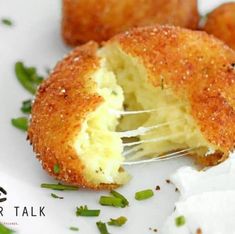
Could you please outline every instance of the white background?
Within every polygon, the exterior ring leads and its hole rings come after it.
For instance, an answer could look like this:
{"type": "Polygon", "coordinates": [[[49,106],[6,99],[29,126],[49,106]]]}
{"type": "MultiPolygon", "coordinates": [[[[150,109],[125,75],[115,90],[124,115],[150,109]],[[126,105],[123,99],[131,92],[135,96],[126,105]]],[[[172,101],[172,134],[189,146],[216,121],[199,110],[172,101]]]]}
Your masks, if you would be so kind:
{"type": "MultiPolygon", "coordinates": [[[[80,227],[80,233],[98,233],[95,222],[100,220],[104,221],[123,215],[128,218],[127,224],[121,228],[109,228],[110,233],[133,233],[137,234],[150,233],[149,227],[159,229],[166,218],[172,211],[178,195],[172,185],[166,184],[165,180],[180,166],[191,163],[184,159],[146,165],[142,165],[127,168],[134,177],[130,183],[119,191],[127,196],[130,201],[130,207],[123,209],[104,207],[100,207],[98,203],[99,195],[108,193],[104,192],[99,193],[82,190],[78,192],[55,192],[58,194],[64,196],[64,200],[57,200],[50,197],[50,191],[41,189],[39,185],[43,182],[53,182],[41,168],[26,140],[25,134],[12,127],[10,123],[10,118],[21,116],[19,108],[23,100],[31,97],[18,83],[14,74],[14,63],[20,59],[28,65],[36,66],[43,75],[46,67],[52,67],[69,49],[63,43],[60,36],[60,22],[61,8],[59,0],[0,0],[0,18],[9,17],[14,21],[14,27],[6,27],[0,23],[0,185],[6,188],[8,192],[8,199],[6,203],[1,203],[5,210],[4,218],[0,218],[0,222],[18,222],[17,226],[11,227],[23,234],[59,234],[74,233],[69,230],[70,225],[80,227]],[[45,206],[46,218],[16,218],[13,209],[15,205],[34,207],[45,206]],[[97,218],[84,218],[75,216],[75,207],[86,204],[90,208],[101,208],[101,215],[97,218]],[[138,202],[133,199],[135,192],[146,188],[154,189],[156,185],[161,185],[161,190],[156,192],[154,198],[146,201],[138,202]]],[[[200,11],[206,13],[223,1],[209,0],[200,0],[200,11]]]]}

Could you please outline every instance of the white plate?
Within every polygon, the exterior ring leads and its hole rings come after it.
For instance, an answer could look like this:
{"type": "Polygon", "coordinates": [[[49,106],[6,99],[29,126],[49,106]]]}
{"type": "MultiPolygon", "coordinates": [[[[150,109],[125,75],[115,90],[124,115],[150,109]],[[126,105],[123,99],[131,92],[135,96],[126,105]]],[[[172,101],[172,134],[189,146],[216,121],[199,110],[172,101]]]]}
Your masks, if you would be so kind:
{"type": "MultiPolygon", "coordinates": [[[[0,222],[8,223],[10,227],[23,234],[59,234],[74,233],[68,229],[72,226],[80,227],[79,233],[98,233],[95,222],[100,220],[104,221],[123,215],[128,218],[127,224],[120,228],[109,228],[110,233],[133,233],[138,234],[155,233],[148,228],[159,229],[168,215],[173,211],[174,203],[178,197],[174,187],[165,182],[169,175],[182,165],[191,164],[188,159],[179,159],[165,162],[129,167],[128,170],[134,177],[129,184],[118,190],[127,197],[130,202],[130,207],[124,209],[101,207],[98,203],[99,196],[108,192],[95,192],[82,190],[78,192],[56,192],[56,194],[64,196],[63,200],[52,199],[50,195],[51,191],[40,189],[41,182],[54,182],[41,168],[26,140],[25,134],[12,127],[10,123],[10,119],[21,115],[19,108],[22,101],[31,97],[17,82],[14,72],[15,61],[22,60],[28,65],[36,66],[43,75],[46,67],[52,67],[69,50],[62,42],[60,35],[60,20],[61,8],[59,0],[0,0],[0,18],[8,17],[14,20],[14,27],[6,27],[0,23],[0,185],[7,190],[7,201],[0,204],[0,222]],[[20,214],[24,206],[33,207],[35,214],[40,206],[45,206],[45,217],[20,217],[16,217],[14,206],[20,206],[20,214]],[[101,215],[97,218],[84,218],[75,216],[75,207],[82,205],[88,205],[88,207],[101,209],[101,215]],[[159,184],[162,190],[155,192],[155,196],[148,200],[140,202],[134,200],[134,195],[136,191],[148,188],[154,189],[159,184]],[[1,218],[1,207],[5,209],[1,218]]],[[[200,0],[200,12],[206,13],[224,0],[200,0]]]]}

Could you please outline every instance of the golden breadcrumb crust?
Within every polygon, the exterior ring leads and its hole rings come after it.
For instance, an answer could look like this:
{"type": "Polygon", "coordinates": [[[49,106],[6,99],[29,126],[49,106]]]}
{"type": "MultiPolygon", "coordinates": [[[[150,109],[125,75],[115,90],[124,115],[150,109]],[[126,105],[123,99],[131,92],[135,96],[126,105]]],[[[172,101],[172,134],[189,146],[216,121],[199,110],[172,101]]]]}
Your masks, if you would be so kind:
{"type": "Polygon", "coordinates": [[[218,38],[222,40],[228,44],[231,48],[235,49],[235,2],[229,2],[231,3],[227,3],[223,4],[217,8],[209,14],[205,25],[204,28],[205,31],[216,36],[218,38]]]}
{"type": "Polygon", "coordinates": [[[194,31],[168,26],[154,27],[138,28],[114,37],[110,43],[118,43],[124,51],[130,55],[138,58],[145,66],[149,75],[149,81],[155,86],[160,86],[162,82],[166,88],[170,86],[178,96],[188,99],[191,106],[191,112],[205,138],[211,143],[217,145],[224,154],[224,158],[228,156],[229,151],[233,150],[235,145],[235,52],[220,41],[204,32],[194,31]]]}
{"type": "Polygon", "coordinates": [[[70,45],[75,45],[92,40],[99,42],[105,41],[116,34],[124,31],[132,27],[156,24],[170,24],[193,29],[197,28],[199,19],[197,5],[197,0],[127,0],[63,0],[63,9],[62,32],[65,42],[70,45]]]}
{"type": "Polygon", "coordinates": [[[86,45],[78,48],[73,51],[57,65],[54,71],[50,76],[40,87],[37,93],[35,101],[32,110],[32,117],[28,133],[29,139],[38,158],[41,162],[44,169],[57,179],[74,185],[87,187],[92,189],[109,188],[116,187],[113,185],[95,185],[86,181],[83,175],[84,166],[79,159],[79,157],[72,146],[73,141],[80,130],[86,115],[95,110],[103,101],[102,97],[94,92],[94,83],[89,76],[99,67],[99,61],[95,54],[98,46],[94,43],[90,43],[86,45]],[[58,165],[60,169],[60,173],[56,174],[53,169],[54,165],[58,165]]]}

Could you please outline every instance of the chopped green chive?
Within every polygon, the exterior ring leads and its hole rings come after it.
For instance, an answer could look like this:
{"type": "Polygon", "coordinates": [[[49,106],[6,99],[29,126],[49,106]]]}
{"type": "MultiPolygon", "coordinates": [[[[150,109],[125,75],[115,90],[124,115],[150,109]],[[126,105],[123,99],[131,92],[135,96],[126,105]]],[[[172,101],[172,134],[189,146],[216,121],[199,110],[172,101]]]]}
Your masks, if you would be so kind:
{"type": "Polygon", "coordinates": [[[18,80],[24,88],[28,91],[33,94],[35,94],[38,86],[43,81],[43,77],[39,76],[37,73],[37,72],[36,68],[32,67],[27,67],[21,62],[17,62],[15,65],[15,70],[16,76],[18,80]]]}
{"type": "Polygon", "coordinates": [[[106,196],[101,196],[99,202],[101,205],[106,206],[121,207],[123,208],[124,206],[122,202],[122,199],[116,197],[106,196]]]}
{"type": "Polygon", "coordinates": [[[0,222],[0,233],[3,234],[12,234],[16,232],[8,228],[2,224],[0,222]]]}
{"type": "Polygon", "coordinates": [[[112,190],[110,192],[114,197],[119,198],[122,200],[123,207],[125,207],[129,205],[129,201],[121,194],[116,191],[112,190]]]}
{"type": "Polygon", "coordinates": [[[32,100],[27,100],[22,102],[21,111],[26,114],[30,114],[31,112],[32,104],[32,100]]]}
{"type": "Polygon", "coordinates": [[[78,187],[74,186],[59,184],[61,183],[55,184],[49,184],[43,183],[42,185],[41,183],[41,188],[43,188],[55,190],[64,191],[64,190],[71,191],[75,191],[79,189],[78,187]]]}
{"type": "Polygon", "coordinates": [[[25,117],[18,117],[20,118],[15,118],[11,120],[12,125],[15,127],[24,131],[27,131],[28,127],[28,119],[25,117]]]}
{"type": "Polygon", "coordinates": [[[55,198],[56,199],[64,199],[64,197],[59,196],[53,193],[51,193],[51,197],[55,198]]]}
{"type": "Polygon", "coordinates": [[[116,219],[110,219],[110,222],[109,220],[108,225],[115,226],[119,226],[119,227],[124,225],[127,221],[127,218],[123,216],[120,217],[116,219]]]}
{"type": "Polygon", "coordinates": [[[69,230],[74,231],[79,231],[79,228],[75,227],[70,227],[69,230]]]}
{"type": "Polygon", "coordinates": [[[4,19],[1,19],[2,24],[6,25],[7,26],[12,26],[13,24],[13,23],[10,19],[6,18],[2,18],[4,19]]]}
{"type": "Polygon", "coordinates": [[[110,234],[107,229],[107,228],[106,224],[100,221],[96,223],[97,226],[100,232],[100,234],[110,234]]]}
{"type": "Polygon", "coordinates": [[[161,76],[161,88],[163,91],[164,87],[164,80],[161,76]]]}
{"type": "Polygon", "coordinates": [[[60,173],[60,168],[58,164],[55,164],[53,168],[54,173],[56,174],[60,173]]]}
{"type": "Polygon", "coordinates": [[[186,222],[185,217],[183,216],[179,216],[175,218],[175,223],[177,227],[183,226],[186,222]]]}
{"type": "Polygon", "coordinates": [[[147,189],[147,190],[140,191],[135,193],[135,199],[138,200],[144,200],[149,198],[153,196],[154,194],[152,190],[151,189],[147,189]]]}
{"type": "Polygon", "coordinates": [[[100,210],[89,210],[87,206],[81,206],[78,208],[77,206],[76,215],[79,216],[91,217],[95,217],[99,216],[100,212],[100,210]]]}

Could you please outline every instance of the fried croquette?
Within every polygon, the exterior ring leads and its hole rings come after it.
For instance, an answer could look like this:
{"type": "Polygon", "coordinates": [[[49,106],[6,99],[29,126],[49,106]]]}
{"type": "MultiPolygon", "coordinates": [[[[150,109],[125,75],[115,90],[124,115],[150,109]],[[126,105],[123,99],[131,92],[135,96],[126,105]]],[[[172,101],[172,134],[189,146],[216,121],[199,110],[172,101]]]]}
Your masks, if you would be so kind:
{"type": "Polygon", "coordinates": [[[74,46],[92,40],[99,42],[105,41],[118,33],[122,32],[132,27],[157,24],[169,24],[193,29],[197,28],[199,19],[197,5],[197,0],[157,0],[99,0],[98,2],[94,0],[63,0],[63,9],[62,32],[64,40],[67,44],[74,46]]]}
{"type": "Polygon", "coordinates": [[[204,27],[204,30],[210,34],[212,34],[223,41],[232,48],[235,49],[235,2],[229,2],[231,3],[227,3],[223,4],[217,8],[208,15],[206,23],[204,27]]]}
{"type": "Polygon", "coordinates": [[[151,127],[147,133],[138,137],[140,150],[135,155],[153,157],[182,149],[193,149],[192,156],[198,159],[203,164],[215,164],[223,161],[234,148],[235,136],[235,52],[219,40],[203,32],[187,30],[171,26],[154,26],[134,29],[116,36],[107,42],[103,47],[99,48],[94,41],[75,49],[57,65],[54,71],[38,90],[32,110],[32,116],[28,133],[29,139],[38,158],[46,171],[57,179],[73,185],[94,189],[107,189],[114,188],[127,183],[130,177],[122,166],[125,159],[123,155],[124,145],[119,132],[151,127]],[[122,111],[135,111],[156,110],[136,115],[122,115],[122,111]],[[60,167],[59,174],[53,171],[55,164],[60,167]]]}

